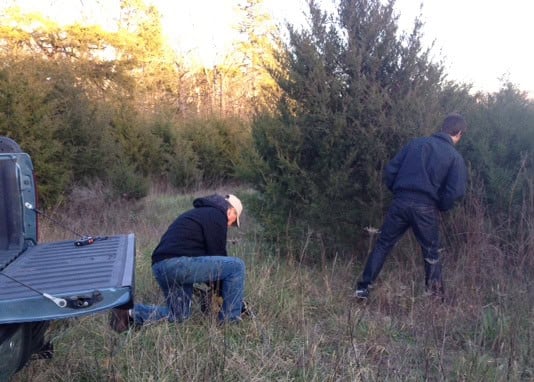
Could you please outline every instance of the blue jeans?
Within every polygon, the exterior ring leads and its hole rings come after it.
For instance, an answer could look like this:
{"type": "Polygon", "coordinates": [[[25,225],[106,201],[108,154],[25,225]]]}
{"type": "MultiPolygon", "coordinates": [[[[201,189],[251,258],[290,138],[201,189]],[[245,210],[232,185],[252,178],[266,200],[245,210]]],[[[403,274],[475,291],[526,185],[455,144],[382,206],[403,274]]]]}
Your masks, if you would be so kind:
{"type": "Polygon", "coordinates": [[[357,289],[364,289],[373,283],[381,270],[386,258],[407,229],[411,227],[416,238],[422,249],[425,267],[425,283],[427,287],[436,287],[442,289],[442,279],[441,262],[439,256],[439,212],[436,206],[411,200],[397,198],[393,200],[385,219],[377,242],[368,259],[361,278],[357,285],[357,289]]]}
{"type": "Polygon", "coordinates": [[[181,322],[191,317],[191,302],[194,283],[199,283],[220,281],[223,304],[219,316],[219,321],[232,321],[240,319],[244,291],[245,277],[245,266],[244,261],[236,257],[222,256],[203,256],[201,257],[174,257],[157,262],[152,267],[154,275],[165,297],[167,306],[157,306],[136,304],[133,310],[135,323],[141,325],[149,321],[156,321],[164,319],[172,322],[176,321],[181,322]]]}

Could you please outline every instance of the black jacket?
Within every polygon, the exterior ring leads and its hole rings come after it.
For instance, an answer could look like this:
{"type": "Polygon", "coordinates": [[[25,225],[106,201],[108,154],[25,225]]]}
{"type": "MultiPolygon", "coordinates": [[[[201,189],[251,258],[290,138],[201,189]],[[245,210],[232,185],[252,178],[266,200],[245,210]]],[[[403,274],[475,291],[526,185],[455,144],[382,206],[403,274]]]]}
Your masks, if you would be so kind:
{"type": "Polygon", "coordinates": [[[194,208],[183,213],[172,223],[162,237],[159,244],[155,249],[152,255],[152,264],[167,258],[185,256],[191,257],[202,256],[227,256],[226,246],[228,225],[227,211],[230,205],[222,195],[211,195],[211,196],[195,199],[193,203],[194,208]]]}
{"type": "Polygon", "coordinates": [[[388,188],[394,193],[396,197],[413,199],[425,203],[435,204],[440,210],[445,211],[452,208],[455,201],[464,196],[466,188],[467,172],[464,160],[454,147],[451,137],[447,133],[440,132],[428,137],[416,138],[406,145],[389,163],[385,169],[384,180],[388,188]]]}

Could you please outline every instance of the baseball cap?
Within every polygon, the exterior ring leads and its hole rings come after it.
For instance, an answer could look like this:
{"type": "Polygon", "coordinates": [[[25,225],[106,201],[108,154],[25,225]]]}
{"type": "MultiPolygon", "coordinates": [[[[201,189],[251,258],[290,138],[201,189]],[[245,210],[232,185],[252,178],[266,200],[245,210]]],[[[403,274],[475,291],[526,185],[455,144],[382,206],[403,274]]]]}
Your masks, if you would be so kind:
{"type": "Polygon", "coordinates": [[[243,210],[243,207],[241,201],[236,196],[232,194],[228,194],[225,198],[231,206],[235,209],[237,214],[237,218],[235,223],[239,228],[240,224],[240,216],[243,210]]]}

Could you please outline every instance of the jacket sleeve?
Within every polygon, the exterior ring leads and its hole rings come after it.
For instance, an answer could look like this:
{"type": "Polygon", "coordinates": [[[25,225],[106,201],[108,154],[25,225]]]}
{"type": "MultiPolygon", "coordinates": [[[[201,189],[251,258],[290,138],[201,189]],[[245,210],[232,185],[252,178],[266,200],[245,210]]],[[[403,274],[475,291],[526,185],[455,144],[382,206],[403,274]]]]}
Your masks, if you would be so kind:
{"type": "Polygon", "coordinates": [[[407,153],[409,145],[407,145],[385,166],[383,177],[383,181],[390,191],[393,191],[393,188],[397,175],[407,153]]]}
{"type": "Polygon", "coordinates": [[[454,203],[465,195],[467,179],[467,170],[463,158],[459,155],[453,161],[449,169],[445,183],[440,196],[439,209],[442,211],[450,210],[454,205],[454,203]]]}

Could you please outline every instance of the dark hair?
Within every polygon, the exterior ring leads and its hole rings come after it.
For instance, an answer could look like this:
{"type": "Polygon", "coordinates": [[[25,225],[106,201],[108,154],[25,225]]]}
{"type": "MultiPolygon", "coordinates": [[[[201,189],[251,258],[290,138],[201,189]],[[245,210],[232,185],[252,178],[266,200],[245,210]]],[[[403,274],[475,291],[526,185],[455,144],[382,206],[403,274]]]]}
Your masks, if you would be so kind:
{"type": "Polygon", "coordinates": [[[452,136],[454,136],[461,132],[465,132],[467,129],[467,124],[464,118],[459,114],[455,113],[451,113],[445,118],[442,126],[441,131],[446,133],[452,136]]]}

